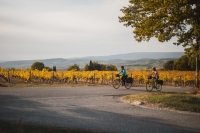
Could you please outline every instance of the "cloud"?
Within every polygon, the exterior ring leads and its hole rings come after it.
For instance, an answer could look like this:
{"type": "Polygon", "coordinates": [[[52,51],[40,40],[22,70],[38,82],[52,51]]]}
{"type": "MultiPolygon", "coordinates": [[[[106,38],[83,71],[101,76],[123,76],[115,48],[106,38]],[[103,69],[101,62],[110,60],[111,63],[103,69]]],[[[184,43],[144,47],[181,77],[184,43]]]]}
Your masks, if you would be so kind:
{"type": "Polygon", "coordinates": [[[107,55],[125,53],[139,51],[153,51],[161,50],[166,51],[171,49],[181,51],[181,47],[172,49],[173,44],[169,47],[164,43],[157,45],[159,43],[154,39],[148,43],[146,42],[139,43],[134,40],[131,28],[124,27],[123,24],[118,22],[118,17],[123,14],[119,11],[121,7],[128,5],[128,1],[116,0],[56,0],[42,0],[44,1],[36,0],[10,0],[6,1],[0,0],[0,47],[1,45],[0,54],[0,60],[31,59],[38,58],[55,58],[59,57],[64,58],[70,57],[98,55],[107,55]]]}
{"type": "MultiPolygon", "coordinates": [[[[69,40],[65,37],[73,39],[74,40],[78,37],[80,41],[84,41],[90,39],[97,39],[102,36],[105,36],[106,34],[110,34],[114,32],[119,32],[118,27],[121,24],[115,22],[119,21],[115,12],[119,10],[115,3],[109,1],[104,5],[96,7],[90,7],[85,5],[79,7],[78,5],[79,10],[75,11],[68,10],[60,11],[48,11],[37,13],[39,12],[28,12],[28,13],[20,11],[16,11],[16,9],[3,9],[8,13],[4,14],[2,11],[0,14],[1,22],[3,22],[1,29],[4,30],[0,34],[14,36],[19,36],[28,38],[30,41],[32,37],[40,41],[51,41],[56,42],[69,40]],[[112,5],[116,8],[110,9],[110,5],[112,5]]],[[[121,26],[120,30],[125,28],[121,26]]]]}

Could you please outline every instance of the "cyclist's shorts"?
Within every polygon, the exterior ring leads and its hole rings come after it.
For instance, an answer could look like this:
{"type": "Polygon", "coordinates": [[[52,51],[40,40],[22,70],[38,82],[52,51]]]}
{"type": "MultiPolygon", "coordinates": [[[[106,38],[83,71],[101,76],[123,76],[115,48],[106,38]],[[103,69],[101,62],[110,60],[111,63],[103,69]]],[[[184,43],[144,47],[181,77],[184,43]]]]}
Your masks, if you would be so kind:
{"type": "Polygon", "coordinates": [[[154,79],[158,80],[160,78],[156,76],[157,77],[151,77],[154,79]]]}

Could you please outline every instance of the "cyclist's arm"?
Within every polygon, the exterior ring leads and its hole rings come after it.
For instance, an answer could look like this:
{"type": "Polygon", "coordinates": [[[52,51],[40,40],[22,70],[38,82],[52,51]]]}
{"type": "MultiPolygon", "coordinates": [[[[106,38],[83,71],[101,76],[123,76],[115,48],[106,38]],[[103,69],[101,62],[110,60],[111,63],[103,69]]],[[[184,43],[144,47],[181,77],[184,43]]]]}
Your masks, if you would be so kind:
{"type": "Polygon", "coordinates": [[[125,70],[121,70],[119,73],[119,75],[126,76],[126,74],[125,70]]]}
{"type": "Polygon", "coordinates": [[[154,71],[152,71],[151,74],[151,76],[154,76],[154,71]]]}
{"type": "Polygon", "coordinates": [[[156,70],[156,78],[158,79],[159,78],[159,74],[156,70]]]}
{"type": "Polygon", "coordinates": [[[120,75],[123,74],[122,70],[121,72],[120,70],[118,74],[120,75]]]}
{"type": "Polygon", "coordinates": [[[159,76],[158,70],[157,72],[156,70],[156,75],[159,76]]]}

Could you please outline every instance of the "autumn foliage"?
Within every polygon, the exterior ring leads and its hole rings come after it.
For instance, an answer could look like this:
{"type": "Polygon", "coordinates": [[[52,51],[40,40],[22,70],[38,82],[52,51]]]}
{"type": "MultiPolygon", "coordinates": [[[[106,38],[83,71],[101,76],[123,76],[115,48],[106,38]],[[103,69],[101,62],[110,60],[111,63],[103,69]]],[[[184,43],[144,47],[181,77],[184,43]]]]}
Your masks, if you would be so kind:
{"type": "MultiPolygon", "coordinates": [[[[12,78],[17,78],[21,80],[22,82],[27,83],[39,83],[37,82],[44,83],[81,83],[88,84],[86,83],[103,84],[111,84],[115,77],[116,79],[115,74],[119,72],[115,71],[55,71],[49,71],[45,69],[41,71],[37,70],[26,70],[22,69],[18,70],[14,69],[10,70],[7,70],[3,68],[0,68],[0,77],[4,78],[5,79],[9,79],[6,81],[12,83],[12,78]]],[[[182,86],[187,86],[194,85],[195,77],[195,71],[159,71],[160,79],[162,79],[163,80],[165,85],[176,85],[176,84],[181,82],[182,86]]],[[[143,85],[147,82],[147,78],[151,71],[128,71],[128,76],[134,78],[135,82],[134,83],[136,86],[143,85]]]]}

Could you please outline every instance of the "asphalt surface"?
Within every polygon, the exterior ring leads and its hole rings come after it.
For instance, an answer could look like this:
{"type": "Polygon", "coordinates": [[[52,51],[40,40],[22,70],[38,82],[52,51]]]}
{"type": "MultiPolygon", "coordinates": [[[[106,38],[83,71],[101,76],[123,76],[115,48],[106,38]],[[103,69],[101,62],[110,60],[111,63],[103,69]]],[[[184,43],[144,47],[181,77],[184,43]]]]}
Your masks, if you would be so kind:
{"type": "MultiPolygon", "coordinates": [[[[28,123],[63,127],[85,129],[103,132],[126,133],[196,133],[200,132],[200,113],[195,113],[183,112],[167,110],[148,108],[131,105],[120,101],[120,97],[124,95],[137,93],[146,92],[145,87],[133,87],[129,90],[124,88],[115,89],[111,87],[67,87],[65,88],[24,88],[18,89],[0,88],[0,119],[13,120],[21,120],[28,123]]],[[[188,91],[190,89],[184,88],[165,88],[161,91],[180,92],[188,91]]]]}

